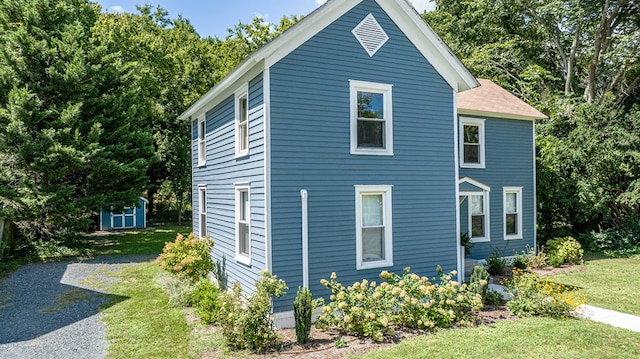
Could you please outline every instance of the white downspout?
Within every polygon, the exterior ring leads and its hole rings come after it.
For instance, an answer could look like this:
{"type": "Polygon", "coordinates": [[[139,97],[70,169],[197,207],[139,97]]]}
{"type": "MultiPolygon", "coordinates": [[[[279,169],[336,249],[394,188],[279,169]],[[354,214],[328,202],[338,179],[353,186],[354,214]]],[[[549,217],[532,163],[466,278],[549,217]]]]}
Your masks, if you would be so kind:
{"type": "Polygon", "coordinates": [[[309,275],[308,252],[308,195],[307,190],[303,189],[300,191],[302,210],[302,263],[303,285],[304,288],[309,288],[309,275]]]}

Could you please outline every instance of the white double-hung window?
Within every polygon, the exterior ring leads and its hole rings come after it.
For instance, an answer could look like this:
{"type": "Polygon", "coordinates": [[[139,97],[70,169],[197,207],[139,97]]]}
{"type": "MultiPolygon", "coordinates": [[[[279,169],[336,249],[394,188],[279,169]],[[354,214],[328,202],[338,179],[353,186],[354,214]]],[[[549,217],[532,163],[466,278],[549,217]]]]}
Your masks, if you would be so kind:
{"type": "Polygon", "coordinates": [[[504,239],[523,239],[522,226],[522,187],[503,187],[503,201],[504,223],[504,239]]]}
{"type": "Polygon", "coordinates": [[[198,139],[197,150],[198,166],[202,166],[206,164],[206,116],[203,115],[202,117],[198,118],[197,123],[197,131],[198,139]]]}
{"type": "Polygon", "coordinates": [[[235,156],[239,157],[247,155],[249,152],[249,121],[248,98],[248,86],[245,85],[235,93],[235,156]]]}
{"type": "Polygon", "coordinates": [[[469,200],[469,223],[470,237],[471,241],[475,242],[488,241],[490,237],[489,234],[488,218],[489,220],[488,211],[488,192],[484,192],[475,194],[471,194],[468,196],[469,200]]]}
{"type": "Polygon", "coordinates": [[[392,85],[352,80],[350,80],[351,132],[351,154],[364,155],[393,155],[393,120],[392,97],[392,85]]]}
{"type": "Polygon", "coordinates": [[[393,265],[392,230],[392,186],[386,185],[367,186],[363,185],[355,185],[356,197],[356,265],[357,269],[364,269],[391,266],[393,265]]]}
{"type": "Polygon", "coordinates": [[[205,237],[207,234],[207,187],[201,184],[198,188],[198,213],[199,227],[199,231],[198,235],[201,237],[205,237]]]}
{"type": "Polygon", "coordinates": [[[461,117],[460,120],[460,163],[461,167],[478,168],[485,168],[485,142],[484,119],[461,117]]]}
{"type": "Polygon", "coordinates": [[[250,184],[237,184],[235,187],[235,198],[236,220],[236,255],[235,259],[239,262],[246,264],[251,264],[251,221],[250,198],[250,184]]]}

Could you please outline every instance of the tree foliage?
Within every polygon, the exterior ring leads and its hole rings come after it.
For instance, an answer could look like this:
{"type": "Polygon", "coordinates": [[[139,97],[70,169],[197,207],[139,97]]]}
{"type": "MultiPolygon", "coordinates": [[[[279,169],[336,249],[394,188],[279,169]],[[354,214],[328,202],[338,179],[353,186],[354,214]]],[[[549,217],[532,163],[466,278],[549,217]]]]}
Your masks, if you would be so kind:
{"type": "Polygon", "coordinates": [[[437,10],[422,15],[476,76],[489,78],[548,114],[550,119],[537,122],[537,161],[538,227],[542,239],[590,230],[609,218],[615,226],[640,213],[639,133],[640,69],[640,3],[636,0],[477,0],[436,0],[437,10]]]}
{"type": "Polygon", "coordinates": [[[0,4],[0,167],[0,202],[11,215],[24,235],[30,238],[48,239],[61,229],[81,229],[88,224],[88,216],[106,203],[129,205],[134,203],[147,183],[146,170],[152,146],[142,120],[149,110],[139,84],[135,64],[124,60],[118,52],[112,52],[91,34],[100,9],[84,0],[4,0],[0,4]]]}
{"type": "Polygon", "coordinates": [[[157,193],[167,188],[175,202],[179,221],[181,212],[190,199],[191,174],[191,123],[187,120],[178,120],[178,116],[208,90],[240,63],[248,55],[269,41],[297,21],[297,17],[284,17],[276,27],[256,17],[250,24],[240,23],[231,29],[224,40],[200,37],[186,18],[170,19],[167,12],[161,8],[146,5],[138,7],[138,13],[106,13],[101,15],[95,27],[96,36],[113,50],[121,53],[126,59],[137,63],[140,76],[140,86],[145,90],[145,99],[152,110],[146,119],[155,142],[155,151],[149,171],[148,195],[152,203],[157,193]]]}

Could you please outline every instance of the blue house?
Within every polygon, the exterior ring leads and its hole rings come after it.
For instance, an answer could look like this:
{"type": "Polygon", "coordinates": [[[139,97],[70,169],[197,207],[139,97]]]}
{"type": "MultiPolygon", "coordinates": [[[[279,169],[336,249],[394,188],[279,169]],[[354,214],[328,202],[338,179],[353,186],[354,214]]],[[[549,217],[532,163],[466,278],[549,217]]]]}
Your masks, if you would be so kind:
{"type": "Polygon", "coordinates": [[[104,205],[100,212],[100,230],[140,229],[146,228],[146,208],[148,200],[146,198],[140,197],[136,207],[126,207],[118,211],[113,205],[104,205]]]}
{"type": "Polygon", "coordinates": [[[254,53],[180,116],[192,120],[194,232],[201,236],[210,235],[217,241],[212,256],[223,265],[230,281],[238,281],[250,292],[261,270],[267,269],[286,281],[290,289],[288,296],[274,300],[274,313],[290,326],[296,286],[308,286],[316,297],[329,294],[319,283],[334,271],[344,284],[367,278],[374,281],[382,270],[401,272],[407,265],[418,274],[433,276],[437,266],[461,272],[465,261],[457,240],[461,231],[473,232],[478,257],[488,253],[491,246],[518,250],[535,243],[535,197],[533,157],[533,117],[508,119],[500,112],[472,108],[458,113],[456,94],[480,85],[406,0],[330,0],[276,39],[254,53]]]}

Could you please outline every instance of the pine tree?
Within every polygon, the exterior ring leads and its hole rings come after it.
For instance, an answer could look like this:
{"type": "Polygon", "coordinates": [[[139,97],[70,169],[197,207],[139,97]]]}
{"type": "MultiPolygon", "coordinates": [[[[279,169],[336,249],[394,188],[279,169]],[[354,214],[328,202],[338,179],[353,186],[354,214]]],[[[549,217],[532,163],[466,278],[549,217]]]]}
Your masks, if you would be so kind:
{"type": "Polygon", "coordinates": [[[153,151],[152,141],[141,120],[150,109],[141,98],[141,89],[136,85],[135,64],[122,61],[119,53],[110,51],[93,37],[91,30],[99,14],[99,7],[84,0],[1,0],[0,5],[0,169],[0,206],[12,215],[22,234],[29,239],[50,239],[60,231],[80,229],[88,225],[90,216],[106,203],[133,205],[145,186],[148,160],[153,151]]]}

